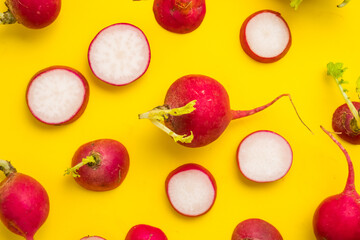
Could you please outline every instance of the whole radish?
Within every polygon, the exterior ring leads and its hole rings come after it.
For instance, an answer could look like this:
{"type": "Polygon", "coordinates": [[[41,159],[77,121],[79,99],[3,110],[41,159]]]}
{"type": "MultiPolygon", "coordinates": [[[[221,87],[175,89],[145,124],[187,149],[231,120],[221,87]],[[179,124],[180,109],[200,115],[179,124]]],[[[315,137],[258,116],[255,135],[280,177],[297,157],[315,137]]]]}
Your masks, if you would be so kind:
{"type": "Polygon", "coordinates": [[[49,213],[49,198],[46,191],[41,184],[31,177],[21,173],[18,173],[14,167],[8,161],[0,160],[0,170],[3,171],[6,177],[0,184],[0,219],[8,229],[16,234],[23,236],[27,240],[33,240],[34,235],[43,224],[47,218],[49,213]]]}
{"type": "Polygon", "coordinates": [[[17,22],[29,28],[36,29],[44,28],[52,23],[56,19],[59,14],[61,7],[61,0],[6,0],[5,4],[7,5],[8,11],[0,14],[0,24],[11,24],[17,22]]]}
{"type": "MultiPolygon", "coordinates": [[[[355,144],[360,144],[360,118],[359,114],[360,104],[359,102],[352,102],[346,94],[347,90],[343,88],[343,84],[346,83],[342,78],[344,72],[347,68],[343,68],[343,63],[333,63],[331,62],[327,64],[327,74],[333,77],[346,103],[337,108],[334,113],[332,119],[332,126],[335,132],[340,132],[339,137],[350,143],[355,144]]],[[[358,80],[357,85],[358,85],[357,89],[358,95],[360,92],[360,80],[358,80]]]]}
{"type": "Polygon", "coordinates": [[[203,20],[206,12],[205,0],[154,0],[153,10],[156,20],[160,26],[169,31],[182,34],[188,33],[193,31],[199,27],[203,20]]]}
{"type": "MultiPolygon", "coordinates": [[[[292,7],[296,10],[297,10],[300,4],[303,0],[291,0],[290,3],[291,7],[292,7]]],[[[342,3],[337,5],[338,8],[344,7],[346,5],[351,1],[349,0],[343,0],[343,2],[342,3]]]]}
{"type": "Polygon", "coordinates": [[[233,232],[231,240],[283,240],[283,239],[280,233],[274,226],[267,222],[261,219],[254,218],[252,219],[248,219],[241,222],[236,226],[233,232]]]}
{"type": "Polygon", "coordinates": [[[66,170],[65,174],[69,174],[71,173],[77,183],[88,190],[99,191],[104,191],[111,190],[119,186],[124,180],[128,172],[129,166],[129,155],[125,147],[118,141],[110,139],[101,139],[89,142],[79,147],[72,158],[72,168],[66,170]]]}
{"type": "Polygon", "coordinates": [[[140,224],[132,227],[128,232],[125,239],[126,240],[167,240],[167,238],[163,231],[161,229],[148,225],[144,224],[140,224]]]}
{"type": "Polygon", "coordinates": [[[224,87],[218,82],[212,78],[202,75],[193,75],[195,74],[182,77],[175,81],[168,90],[165,98],[164,105],[156,108],[148,112],[139,115],[139,119],[150,119],[154,124],[167,133],[177,142],[188,147],[202,147],[216,140],[223,132],[231,121],[240,118],[254,114],[265,109],[270,106],[282,97],[289,97],[292,104],[291,98],[289,94],[284,94],[279,96],[269,103],[263,106],[250,110],[240,111],[235,111],[230,109],[229,97],[224,87]]]}
{"type": "Polygon", "coordinates": [[[318,240],[360,240],[360,197],[355,188],[354,179],[354,169],[350,158],[347,152],[343,147],[328,131],[321,127],[326,134],[334,141],[343,152],[348,163],[348,177],[344,191],[341,193],[327,198],[319,205],[314,214],[313,221],[314,232],[318,240]]]}

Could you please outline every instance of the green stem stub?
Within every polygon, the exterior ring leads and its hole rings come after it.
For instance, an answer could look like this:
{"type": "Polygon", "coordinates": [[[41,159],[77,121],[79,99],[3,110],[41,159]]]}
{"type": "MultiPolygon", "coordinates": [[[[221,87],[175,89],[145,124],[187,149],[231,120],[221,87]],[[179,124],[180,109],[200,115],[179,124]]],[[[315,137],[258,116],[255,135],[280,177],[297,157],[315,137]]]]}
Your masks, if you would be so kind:
{"type": "Polygon", "coordinates": [[[350,1],[351,0],[345,0],[340,4],[336,6],[339,8],[341,8],[348,4],[350,1]]]}
{"type": "Polygon", "coordinates": [[[0,160],[0,170],[4,172],[5,176],[7,176],[12,173],[15,173],[16,171],[16,170],[9,161],[4,160],[0,160]]]}
{"type": "Polygon", "coordinates": [[[96,164],[97,161],[93,155],[91,155],[87,157],[82,159],[82,161],[73,167],[71,168],[66,169],[64,175],[72,174],[73,178],[80,177],[80,176],[77,171],[83,166],[85,165],[96,164]]]}
{"type": "Polygon", "coordinates": [[[302,1],[303,0],[291,0],[290,5],[292,7],[296,10],[297,10],[299,6],[302,1]]]}
{"type": "Polygon", "coordinates": [[[17,21],[13,14],[8,10],[8,11],[1,13],[0,14],[0,24],[12,24],[17,22],[17,21]]]}

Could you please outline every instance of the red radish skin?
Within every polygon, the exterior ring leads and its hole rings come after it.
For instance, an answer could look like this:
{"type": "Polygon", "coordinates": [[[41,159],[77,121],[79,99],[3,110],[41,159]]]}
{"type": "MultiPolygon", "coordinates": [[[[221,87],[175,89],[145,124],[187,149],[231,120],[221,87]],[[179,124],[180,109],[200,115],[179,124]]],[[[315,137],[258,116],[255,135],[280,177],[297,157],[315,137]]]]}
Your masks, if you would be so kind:
{"type": "Polygon", "coordinates": [[[167,240],[167,238],[163,231],[161,229],[148,225],[142,224],[138,224],[140,225],[133,226],[129,231],[126,236],[125,240],[167,240]]]}
{"type": "Polygon", "coordinates": [[[109,84],[116,86],[121,86],[126,85],[138,79],[145,74],[149,66],[151,57],[150,45],[146,36],[140,28],[128,23],[117,23],[104,28],[96,35],[90,44],[88,51],[88,60],[90,68],[96,77],[109,84]]]}
{"type": "Polygon", "coordinates": [[[355,188],[354,177],[354,171],[352,162],[349,155],[343,146],[325,129],[321,127],[324,132],[335,142],[345,155],[348,165],[348,178],[343,192],[339,194],[329,197],[322,201],[316,210],[313,219],[313,224],[315,236],[319,240],[327,239],[328,240],[360,240],[360,197],[355,188]]]}
{"type": "Polygon", "coordinates": [[[240,30],[240,42],[242,47],[246,54],[256,61],[264,63],[271,63],[279,60],[286,55],[290,48],[292,41],[290,30],[288,25],[280,13],[270,10],[263,10],[251,14],[243,23],[240,30]]]}
{"type": "Polygon", "coordinates": [[[97,236],[89,236],[85,237],[80,239],[81,240],[105,240],[107,239],[97,236]]]}
{"type": "Polygon", "coordinates": [[[33,240],[34,235],[47,219],[49,212],[49,198],[47,193],[43,186],[33,178],[24,174],[16,172],[16,169],[12,167],[10,163],[0,159],[0,169],[5,172],[6,177],[0,184],[0,219],[10,231],[23,237],[27,240],[33,240]]]}
{"type": "Polygon", "coordinates": [[[11,24],[17,22],[29,28],[34,29],[38,29],[46,27],[55,21],[59,14],[61,7],[61,0],[6,0],[5,4],[7,5],[9,11],[0,14],[0,24],[11,24]]]}
{"type": "Polygon", "coordinates": [[[230,109],[229,97],[224,87],[218,82],[212,78],[202,75],[193,75],[195,74],[182,77],[175,81],[168,90],[165,98],[164,105],[145,113],[139,115],[139,119],[150,119],[156,125],[173,137],[175,141],[187,147],[195,148],[205,146],[214,141],[221,135],[231,121],[240,118],[254,114],[265,109],[270,106],[282,97],[288,97],[296,111],[289,94],[282,94],[269,103],[251,110],[240,111],[235,111],[230,109]],[[196,101],[192,112],[189,112],[189,103],[196,101]],[[185,106],[186,114],[179,113],[178,108],[185,106]],[[165,129],[159,124],[163,122],[168,129],[165,129]],[[174,113],[169,114],[166,111],[175,109],[174,113]]]}
{"type": "MultiPolygon", "coordinates": [[[[339,132],[338,136],[349,143],[357,145],[360,144],[360,130],[357,126],[356,121],[347,104],[345,103],[337,108],[333,114],[332,123],[333,130],[336,132],[339,132]]],[[[358,102],[352,102],[357,111],[359,111],[360,109],[360,103],[358,102]]]]}
{"type": "Polygon", "coordinates": [[[83,75],[78,71],[72,68],[65,66],[52,66],[41,70],[34,75],[27,86],[26,97],[27,104],[30,111],[35,118],[41,122],[51,125],[62,125],[74,122],[76,120],[82,115],[86,108],[89,98],[89,86],[87,81],[83,75]]]}
{"type": "Polygon", "coordinates": [[[101,139],[89,142],[79,147],[72,158],[72,168],[67,170],[66,173],[72,173],[74,178],[77,183],[88,190],[99,191],[108,191],[117,188],[124,180],[128,172],[130,162],[128,153],[124,145],[115,140],[109,139],[101,139]],[[84,159],[90,159],[94,161],[84,164],[84,159]]]}
{"type": "Polygon", "coordinates": [[[251,133],[243,139],[239,145],[237,152],[237,158],[238,166],[242,174],[249,180],[257,182],[272,182],[281,179],[287,174],[291,167],[293,159],[293,154],[292,149],[287,140],[277,133],[266,130],[262,130],[251,133]]]}
{"type": "Polygon", "coordinates": [[[154,14],[156,20],[160,26],[167,30],[171,32],[182,34],[189,33],[193,31],[198,28],[201,24],[205,16],[206,10],[205,0],[154,0],[153,9],[154,14]]]}
{"type": "Polygon", "coordinates": [[[231,240],[283,240],[283,239],[280,233],[274,226],[267,222],[261,219],[254,218],[252,219],[248,219],[243,221],[238,224],[234,230],[231,240]]]}
{"type": "Polygon", "coordinates": [[[172,207],[179,213],[185,216],[194,217],[202,215],[206,213],[211,209],[215,202],[217,191],[216,181],[210,172],[205,168],[200,165],[192,163],[189,163],[181,166],[172,171],[168,176],[165,183],[166,194],[172,207]]]}

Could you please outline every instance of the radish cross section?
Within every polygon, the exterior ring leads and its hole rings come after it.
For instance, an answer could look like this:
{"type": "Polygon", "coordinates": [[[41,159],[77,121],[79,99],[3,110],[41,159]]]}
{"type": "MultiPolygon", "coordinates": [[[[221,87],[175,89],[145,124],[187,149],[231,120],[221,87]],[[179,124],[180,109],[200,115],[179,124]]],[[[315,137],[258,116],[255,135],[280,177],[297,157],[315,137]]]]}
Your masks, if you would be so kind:
{"type": "Polygon", "coordinates": [[[293,155],[292,150],[288,142],[283,137],[276,133],[264,130],[255,132],[249,135],[240,143],[237,154],[238,163],[240,170],[244,176],[250,180],[257,182],[269,182],[277,180],[285,176],[292,164],[293,155]]]}
{"type": "Polygon", "coordinates": [[[93,40],[90,45],[88,53],[88,59],[91,70],[99,79],[110,84],[119,86],[128,84],[134,81],[143,75],[146,71],[149,65],[150,59],[150,49],[148,41],[144,33],[138,28],[130,24],[124,23],[119,23],[107,27],[100,31],[93,40]]]}

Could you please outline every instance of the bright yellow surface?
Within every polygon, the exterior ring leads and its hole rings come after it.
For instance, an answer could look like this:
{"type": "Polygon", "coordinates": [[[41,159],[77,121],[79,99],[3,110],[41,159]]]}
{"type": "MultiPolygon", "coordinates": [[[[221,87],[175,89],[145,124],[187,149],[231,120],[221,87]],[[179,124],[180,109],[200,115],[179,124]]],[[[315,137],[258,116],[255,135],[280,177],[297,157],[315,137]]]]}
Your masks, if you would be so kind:
{"type": "MultiPolygon", "coordinates": [[[[156,23],[152,10],[153,1],[109,0],[105,1],[63,0],[61,12],[55,23],[43,30],[30,30],[18,24],[0,27],[1,54],[0,58],[1,74],[0,88],[1,120],[0,158],[10,160],[19,171],[32,176],[44,185],[50,197],[50,216],[35,236],[35,240],[50,240],[79,239],[86,235],[99,235],[109,240],[124,239],[127,232],[134,225],[144,223],[161,228],[171,240],[231,239],[232,231],[239,222],[248,218],[261,218],[275,225],[286,240],[313,240],[312,217],[317,206],[325,197],[342,192],[347,176],[347,166],[344,156],[332,141],[318,128],[321,124],[331,131],[331,116],[336,107],[343,103],[334,81],[326,76],[326,64],[330,61],[342,61],[349,68],[344,77],[350,81],[350,95],[355,101],[355,81],[360,74],[359,62],[360,46],[359,42],[360,2],[353,0],[343,9],[336,8],[337,0],[304,0],[298,11],[291,10],[288,0],[224,1],[207,0],[207,13],[201,26],[194,32],[184,35],[173,34],[163,29],[156,23]],[[175,143],[147,120],[137,120],[137,114],[162,104],[167,89],[174,80],[190,72],[204,74],[219,80],[228,91],[233,109],[250,109],[268,102],[281,93],[291,93],[300,115],[313,131],[313,135],[299,122],[288,100],[282,99],[264,112],[232,122],[218,140],[204,148],[190,149],[175,143]],[[102,28],[117,22],[129,22],[142,29],[150,42],[152,57],[149,69],[143,77],[127,86],[117,87],[108,85],[95,78],[88,66],[87,51],[90,41],[102,28]],[[75,123],[64,126],[48,126],[39,122],[30,114],[25,101],[25,90],[30,79],[37,71],[52,65],[66,65],[77,69],[84,74],[90,84],[90,101],[84,113],[75,123]],[[124,143],[130,154],[130,170],[123,184],[117,189],[107,192],[91,192],[82,188],[69,176],[64,177],[63,172],[69,166],[73,153],[81,144],[100,138],[112,138],[124,143]],[[274,183],[262,184],[250,182],[243,177],[238,170],[235,155],[239,142],[249,133],[263,129],[272,130],[284,136],[293,148],[294,160],[291,170],[284,178],[274,183]],[[218,196],[212,209],[202,217],[190,218],[181,216],[172,209],[165,195],[164,184],[167,174],[178,166],[190,162],[201,164],[212,172],[217,182],[218,196]],[[261,9],[271,9],[280,12],[290,26],[293,43],[287,55],[277,63],[263,64],[254,61],[242,51],[238,37],[240,26],[248,15],[261,9]]],[[[360,186],[359,147],[342,142],[353,158],[357,177],[356,183],[360,186]]],[[[0,225],[0,240],[17,240],[23,239],[0,225]]]]}

